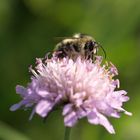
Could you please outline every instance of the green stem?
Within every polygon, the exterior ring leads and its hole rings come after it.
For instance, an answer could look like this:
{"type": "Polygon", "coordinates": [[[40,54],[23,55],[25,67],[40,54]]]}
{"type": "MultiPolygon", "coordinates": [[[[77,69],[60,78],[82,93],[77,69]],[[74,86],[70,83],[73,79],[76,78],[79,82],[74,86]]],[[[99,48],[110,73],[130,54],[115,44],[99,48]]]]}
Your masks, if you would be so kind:
{"type": "Polygon", "coordinates": [[[65,131],[64,140],[70,140],[70,136],[71,128],[69,127],[65,127],[65,131]]]}

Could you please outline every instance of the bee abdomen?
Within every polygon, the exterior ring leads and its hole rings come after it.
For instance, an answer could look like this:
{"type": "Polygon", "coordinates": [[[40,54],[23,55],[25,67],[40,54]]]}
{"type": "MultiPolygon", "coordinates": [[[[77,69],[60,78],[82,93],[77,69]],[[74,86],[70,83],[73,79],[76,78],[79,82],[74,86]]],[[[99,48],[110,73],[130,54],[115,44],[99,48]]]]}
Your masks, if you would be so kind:
{"type": "Polygon", "coordinates": [[[67,42],[69,43],[63,44],[63,43],[58,46],[57,47],[56,52],[59,52],[56,54],[58,58],[63,58],[69,56],[67,57],[72,57],[74,55],[79,54],[79,53],[81,50],[78,44],[71,43],[67,42]]]}

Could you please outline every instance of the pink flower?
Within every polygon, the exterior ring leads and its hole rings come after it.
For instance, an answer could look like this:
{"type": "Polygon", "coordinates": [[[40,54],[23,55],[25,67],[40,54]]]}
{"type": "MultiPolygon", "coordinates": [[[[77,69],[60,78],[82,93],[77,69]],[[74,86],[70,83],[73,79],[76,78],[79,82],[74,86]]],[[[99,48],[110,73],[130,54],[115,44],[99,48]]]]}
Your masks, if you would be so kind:
{"type": "Polygon", "coordinates": [[[26,108],[33,107],[33,109],[30,119],[35,112],[42,117],[46,117],[50,111],[51,111],[57,106],[62,106],[63,108],[62,115],[64,116],[64,120],[65,126],[71,127],[75,125],[78,120],[84,117],[87,117],[88,122],[95,125],[99,124],[103,126],[111,133],[115,133],[113,127],[108,120],[107,117],[111,117],[120,118],[120,112],[123,112],[128,115],[132,115],[122,108],[123,102],[130,100],[126,95],[126,91],[122,90],[116,90],[119,86],[119,80],[114,80],[113,77],[118,74],[117,70],[112,63],[101,66],[101,57],[97,57],[96,61],[93,64],[92,60],[84,60],[79,57],[74,61],[72,59],[64,58],[60,60],[54,57],[52,59],[48,59],[43,63],[41,59],[37,59],[37,65],[35,69],[30,68],[30,69],[34,76],[31,79],[31,83],[28,84],[27,88],[20,86],[16,86],[16,92],[21,95],[22,99],[18,104],[13,105],[10,109],[14,111],[23,106],[26,108]]]}

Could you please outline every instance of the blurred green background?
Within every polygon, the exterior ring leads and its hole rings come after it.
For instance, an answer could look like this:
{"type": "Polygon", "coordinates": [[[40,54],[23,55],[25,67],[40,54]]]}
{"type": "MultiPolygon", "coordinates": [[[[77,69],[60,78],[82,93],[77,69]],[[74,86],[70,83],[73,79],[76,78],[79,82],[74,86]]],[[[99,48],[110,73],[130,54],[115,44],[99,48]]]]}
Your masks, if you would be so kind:
{"type": "Polygon", "coordinates": [[[63,119],[61,116],[61,111],[57,111],[51,114],[45,124],[40,117],[36,115],[33,117],[32,121],[27,121],[31,111],[19,110],[15,112],[10,112],[9,107],[16,102],[20,101],[20,97],[15,92],[15,87],[17,84],[26,85],[30,80],[30,75],[28,71],[28,67],[35,62],[35,57],[43,57],[45,54],[53,49],[56,43],[53,37],[63,37],[70,36],[74,33],[80,32],[92,35],[96,40],[100,42],[106,51],[107,55],[107,60],[112,61],[117,67],[120,73],[118,77],[121,82],[121,89],[126,89],[131,100],[123,106],[134,115],[131,118],[123,114],[120,119],[116,119],[110,118],[110,120],[114,126],[116,133],[115,135],[111,135],[101,126],[89,125],[85,119],[82,120],[72,129],[71,140],[140,140],[140,81],[139,83],[140,75],[140,0],[115,0],[117,1],[109,0],[76,0],[67,1],[61,0],[4,0],[0,0],[0,68],[0,140],[62,140],[64,133],[63,119]]]}

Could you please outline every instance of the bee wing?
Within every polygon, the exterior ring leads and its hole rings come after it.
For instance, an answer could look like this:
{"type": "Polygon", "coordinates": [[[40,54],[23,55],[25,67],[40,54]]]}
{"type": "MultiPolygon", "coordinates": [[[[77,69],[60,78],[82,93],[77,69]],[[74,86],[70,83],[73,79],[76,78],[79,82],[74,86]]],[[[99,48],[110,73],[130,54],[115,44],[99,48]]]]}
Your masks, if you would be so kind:
{"type": "Polygon", "coordinates": [[[54,37],[54,41],[59,42],[60,42],[65,39],[75,39],[75,37],[54,37]]]}

